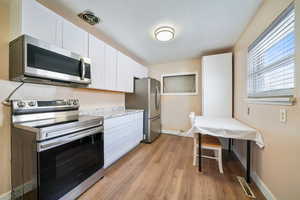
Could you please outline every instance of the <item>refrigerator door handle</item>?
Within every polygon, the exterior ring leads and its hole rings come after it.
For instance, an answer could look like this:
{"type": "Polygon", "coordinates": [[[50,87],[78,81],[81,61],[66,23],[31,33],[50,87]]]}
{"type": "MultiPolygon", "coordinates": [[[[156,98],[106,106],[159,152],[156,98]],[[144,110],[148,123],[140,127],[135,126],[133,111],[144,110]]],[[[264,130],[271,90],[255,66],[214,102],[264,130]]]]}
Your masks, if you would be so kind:
{"type": "Polygon", "coordinates": [[[155,100],[155,106],[158,111],[160,104],[160,94],[158,86],[156,87],[155,100]]]}

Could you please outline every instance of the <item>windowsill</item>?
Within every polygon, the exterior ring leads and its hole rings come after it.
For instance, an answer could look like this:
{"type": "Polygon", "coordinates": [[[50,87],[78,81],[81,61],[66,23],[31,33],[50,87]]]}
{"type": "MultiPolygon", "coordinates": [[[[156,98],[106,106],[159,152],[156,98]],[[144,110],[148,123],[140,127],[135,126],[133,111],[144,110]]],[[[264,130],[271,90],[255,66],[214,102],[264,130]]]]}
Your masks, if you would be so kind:
{"type": "Polygon", "coordinates": [[[165,96],[195,96],[199,94],[197,93],[163,93],[160,95],[165,96]]]}
{"type": "Polygon", "coordinates": [[[259,104],[274,105],[278,105],[293,106],[296,102],[296,98],[294,97],[273,97],[271,98],[247,98],[246,101],[250,104],[259,104]]]}

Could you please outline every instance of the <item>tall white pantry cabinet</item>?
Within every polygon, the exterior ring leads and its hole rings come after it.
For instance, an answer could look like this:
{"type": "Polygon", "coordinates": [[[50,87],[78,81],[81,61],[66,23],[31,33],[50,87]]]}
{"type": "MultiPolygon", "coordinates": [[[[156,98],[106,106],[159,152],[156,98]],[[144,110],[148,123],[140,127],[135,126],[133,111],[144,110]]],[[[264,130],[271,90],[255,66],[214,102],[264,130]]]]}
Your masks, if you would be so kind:
{"type": "Polygon", "coordinates": [[[204,56],[202,60],[202,106],[203,116],[218,117],[232,117],[233,113],[233,67],[232,60],[233,56],[232,53],[226,53],[222,54],[204,56]]]}

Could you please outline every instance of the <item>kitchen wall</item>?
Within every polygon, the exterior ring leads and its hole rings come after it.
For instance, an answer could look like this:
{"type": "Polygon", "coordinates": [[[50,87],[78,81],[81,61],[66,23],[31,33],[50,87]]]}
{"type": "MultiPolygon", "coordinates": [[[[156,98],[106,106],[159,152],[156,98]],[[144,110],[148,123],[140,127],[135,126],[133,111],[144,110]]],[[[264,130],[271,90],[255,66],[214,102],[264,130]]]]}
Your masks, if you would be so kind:
{"type": "MultiPolygon", "coordinates": [[[[269,198],[281,200],[298,200],[300,197],[299,183],[300,177],[299,168],[300,170],[300,158],[299,160],[300,150],[299,144],[300,138],[300,107],[299,103],[293,106],[266,105],[248,104],[245,100],[247,96],[246,92],[247,54],[247,48],[267,27],[292,1],[290,0],[265,0],[250,24],[248,26],[234,47],[235,61],[235,117],[260,130],[263,136],[266,145],[264,149],[260,149],[253,145],[252,158],[252,165],[254,172],[253,176],[260,183],[264,183],[266,187],[262,187],[269,198]],[[287,123],[279,123],[279,110],[282,108],[287,109],[287,123]],[[250,115],[247,115],[247,108],[250,107],[250,115]]],[[[296,62],[296,88],[295,92],[298,103],[300,99],[300,72],[299,68],[300,60],[300,53],[299,49],[300,45],[300,12],[300,1],[296,0],[296,31],[297,39],[296,62]]],[[[245,144],[240,142],[235,141],[234,147],[241,159],[245,162],[245,144]]]]}
{"type": "MultiPolygon", "coordinates": [[[[191,95],[187,96],[183,95],[162,96],[161,100],[162,102],[162,108],[161,112],[162,118],[162,130],[174,130],[176,131],[181,130],[187,131],[191,126],[190,125],[189,116],[188,118],[190,112],[196,112],[196,114],[201,114],[201,90],[199,89],[198,95],[191,95]]],[[[149,70],[150,76],[156,79],[161,81],[161,74],[167,74],[185,72],[197,72],[200,78],[201,76],[201,63],[200,59],[190,59],[192,60],[187,60],[162,64],[154,65],[149,66],[149,70]]],[[[201,88],[201,82],[199,79],[198,84],[199,82],[198,88],[201,88]]]]}
{"type": "MultiPolygon", "coordinates": [[[[81,108],[89,109],[95,107],[101,107],[124,106],[124,93],[109,92],[87,89],[77,89],[62,87],[49,86],[45,85],[25,84],[15,94],[12,98],[19,99],[40,99],[44,100],[49,99],[78,98],[81,103],[81,108]]],[[[0,200],[10,189],[10,108],[5,106],[0,103],[0,174],[1,179],[0,184],[0,200]]],[[[9,29],[8,6],[4,0],[0,0],[0,58],[1,62],[0,69],[0,102],[4,100],[14,88],[18,86],[21,83],[12,82],[8,81],[8,45],[9,29]]]]}

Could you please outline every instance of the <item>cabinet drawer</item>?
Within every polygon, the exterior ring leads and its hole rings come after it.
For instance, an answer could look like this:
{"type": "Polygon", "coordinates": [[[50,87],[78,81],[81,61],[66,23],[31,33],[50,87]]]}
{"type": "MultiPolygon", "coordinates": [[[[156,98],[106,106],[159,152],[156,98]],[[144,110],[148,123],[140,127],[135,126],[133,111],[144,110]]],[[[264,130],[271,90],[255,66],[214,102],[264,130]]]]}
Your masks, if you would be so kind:
{"type": "Polygon", "coordinates": [[[116,127],[121,126],[121,125],[130,123],[131,121],[135,121],[136,119],[136,118],[135,114],[131,114],[127,115],[119,117],[108,119],[104,121],[104,130],[106,130],[116,127]]]}
{"type": "Polygon", "coordinates": [[[137,119],[143,119],[144,117],[144,113],[143,112],[139,112],[135,115],[137,115],[137,119]]]}

